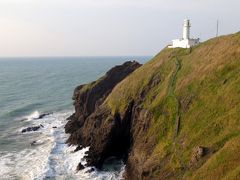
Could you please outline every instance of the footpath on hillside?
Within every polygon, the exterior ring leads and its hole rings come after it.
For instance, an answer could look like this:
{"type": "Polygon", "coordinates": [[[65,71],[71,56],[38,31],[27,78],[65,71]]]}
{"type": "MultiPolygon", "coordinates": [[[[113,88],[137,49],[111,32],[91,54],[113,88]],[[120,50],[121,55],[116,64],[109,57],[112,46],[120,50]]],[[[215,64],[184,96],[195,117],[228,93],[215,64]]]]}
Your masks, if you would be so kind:
{"type": "Polygon", "coordinates": [[[175,59],[174,57],[176,69],[175,70],[173,73],[169,82],[168,89],[168,97],[172,97],[174,99],[175,107],[175,124],[173,140],[174,138],[174,141],[179,131],[180,122],[179,109],[179,102],[174,92],[175,90],[175,88],[177,76],[178,73],[181,68],[181,63],[177,55],[175,55],[175,59]]]}
{"type": "Polygon", "coordinates": [[[175,111],[173,112],[174,124],[173,141],[172,139],[173,145],[173,146],[175,153],[176,157],[178,160],[180,164],[181,168],[184,168],[184,165],[181,159],[180,154],[180,150],[177,145],[176,138],[179,132],[180,128],[180,116],[179,109],[180,107],[178,99],[175,94],[175,88],[177,79],[177,75],[181,68],[181,61],[180,61],[178,56],[176,55],[174,56],[175,66],[176,66],[174,71],[169,82],[168,87],[168,92],[167,96],[170,97],[174,100],[175,111]]]}

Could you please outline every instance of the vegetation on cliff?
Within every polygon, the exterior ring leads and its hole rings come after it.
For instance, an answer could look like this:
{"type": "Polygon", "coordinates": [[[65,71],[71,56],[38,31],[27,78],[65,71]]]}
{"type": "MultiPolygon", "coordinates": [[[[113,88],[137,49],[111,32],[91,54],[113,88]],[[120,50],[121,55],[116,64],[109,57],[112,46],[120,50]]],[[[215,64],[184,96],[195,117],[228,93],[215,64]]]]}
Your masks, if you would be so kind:
{"type": "MultiPolygon", "coordinates": [[[[191,49],[164,49],[151,60],[136,70],[116,85],[100,104],[95,104],[95,111],[84,120],[91,124],[100,123],[88,129],[88,133],[83,136],[80,132],[72,136],[77,137],[76,141],[80,144],[91,134],[93,138],[99,138],[108,142],[106,146],[100,148],[101,153],[90,152],[90,156],[94,154],[91,158],[105,154],[101,161],[108,156],[127,152],[125,177],[131,179],[164,179],[170,178],[199,179],[238,179],[240,175],[240,132],[240,33],[211,39],[191,49]],[[100,129],[93,137],[95,129],[100,129]],[[115,151],[120,147],[126,150],[115,151]],[[101,130],[111,128],[104,132],[101,130]],[[113,153],[108,153],[113,149],[113,153]]],[[[82,144],[89,145],[94,148],[95,144],[82,144]]]]}

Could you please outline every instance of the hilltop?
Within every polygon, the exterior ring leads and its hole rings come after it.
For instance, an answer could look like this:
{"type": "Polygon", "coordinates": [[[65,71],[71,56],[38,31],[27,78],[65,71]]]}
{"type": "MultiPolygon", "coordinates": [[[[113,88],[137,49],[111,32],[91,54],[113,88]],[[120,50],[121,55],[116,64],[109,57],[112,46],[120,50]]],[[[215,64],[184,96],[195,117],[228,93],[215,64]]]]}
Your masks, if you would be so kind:
{"type": "Polygon", "coordinates": [[[240,84],[240,33],[210,39],[190,49],[164,49],[151,60],[141,66],[137,62],[132,62],[116,67],[108,72],[105,76],[94,82],[86,85],[82,85],[76,88],[73,97],[76,112],[69,118],[66,127],[66,132],[71,134],[68,143],[77,145],[90,146],[90,150],[87,159],[88,165],[93,165],[100,168],[106,158],[113,155],[121,157],[126,161],[125,179],[235,179],[239,179],[240,175],[240,84]],[[121,71],[125,71],[119,78],[112,80],[113,77],[118,77],[121,71]]]}

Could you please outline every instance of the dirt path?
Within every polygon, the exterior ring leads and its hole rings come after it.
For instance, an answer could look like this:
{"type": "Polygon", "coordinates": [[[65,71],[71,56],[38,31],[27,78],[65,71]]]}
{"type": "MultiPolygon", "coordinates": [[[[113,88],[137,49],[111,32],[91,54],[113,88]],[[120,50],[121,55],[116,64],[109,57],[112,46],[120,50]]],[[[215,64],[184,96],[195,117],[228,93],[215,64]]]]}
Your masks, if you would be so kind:
{"type": "Polygon", "coordinates": [[[175,117],[174,134],[173,138],[175,141],[176,136],[178,135],[180,124],[179,107],[179,102],[174,92],[175,90],[177,75],[179,71],[181,68],[181,63],[178,57],[176,55],[175,57],[175,64],[176,68],[171,77],[168,87],[168,97],[172,97],[174,99],[175,103],[175,117]]]}
{"type": "Polygon", "coordinates": [[[181,63],[178,57],[178,56],[175,55],[174,59],[175,63],[175,67],[176,66],[174,71],[169,82],[168,89],[168,97],[172,97],[170,98],[174,99],[175,105],[175,111],[173,117],[174,115],[174,124],[173,141],[172,139],[173,145],[173,151],[176,153],[174,153],[179,162],[181,167],[183,168],[185,167],[181,159],[181,153],[178,144],[178,142],[176,142],[176,139],[179,133],[180,127],[180,116],[179,111],[180,105],[178,99],[174,93],[177,79],[177,75],[178,73],[181,69],[181,63]]]}

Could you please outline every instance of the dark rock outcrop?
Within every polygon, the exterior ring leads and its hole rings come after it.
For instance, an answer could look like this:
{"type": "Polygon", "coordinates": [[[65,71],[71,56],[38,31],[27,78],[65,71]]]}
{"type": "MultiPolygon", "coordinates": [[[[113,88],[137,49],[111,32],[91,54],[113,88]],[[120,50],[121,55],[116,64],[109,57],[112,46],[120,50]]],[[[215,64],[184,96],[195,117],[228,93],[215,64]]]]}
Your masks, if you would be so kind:
{"type": "Polygon", "coordinates": [[[77,171],[83,170],[85,168],[80,162],[77,167],[77,171]]]}
{"type": "Polygon", "coordinates": [[[78,86],[74,91],[74,94],[72,99],[74,100],[75,112],[73,115],[68,118],[68,122],[65,128],[66,133],[72,133],[80,128],[84,123],[86,118],[92,114],[95,110],[95,108],[100,106],[115,86],[127,76],[131,73],[136,69],[141,66],[138,62],[134,61],[132,62],[128,61],[121,65],[115,67],[108,71],[105,76],[104,76],[97,81],[92,82],[91,84],[78,86]]]}
{"type": "Polygon", "coordinates": [[[75,150],[72,152],[76,152],[83,149],[83,147],[79,145],[80,146],[77,146],[75,150]]]}
{"type": "MultiPolygon", "coordinates": [[[[90,147],[87,157],[86,156],[87,166],[93,166],[99,168],[101,168],[105,160],[110,157],[113,156],[122,158],[126,163],[126,168],[125,179],[143,179],[150,176],[154,170],[162,168],[170,159],[168,156],[163,160],[160,166],[158,162],[154,161],[150,164],[143,166],[156,143],[156,137],[145,137],[150,125],[153,114],[148,110],[143,108],[141,104],[144,100],[147,93],[162,81],[161,76],[157,74],[151,77],[149,81],[139,92],[137,96],[133,100],[128,102],[126,107],[120,115],[116,112],[112,113],[110,109],[104,103],[105,100],[115,86],[128,75],[141,65],[135,62],[127,62],[110,70],[105,76],[94,82],[88,85],[81,85],[75,89],[73,97],[75,109],[75,113],[69,117],[65,129],[66,133],[70,133],[70,138],[66,141],[70,145],[81,145],[84,147],[90,147]],[[146,153],[139,156],[139,148],[146,153]],[[106,91],[102,91],[103,88],[106,91]]],[[[163,171],[163,177],[167,178],[173,175],[163,171]]]]}
{"type": "Polygon", "coordinates": [[[90,149],[86,158],[87,162],[87,165],[96,167],[101,168],[104,161],[107,157],[114,156],[120,156],[122,157],[127,155],[127,150],[129,146],[130,142],[130,122],[133,104],[133,102],[131,103],[125,113],[124,118],[117,114],[113,116],[110,111],[106,108],[103,103],[106,98],[115,86],[127,76],[142,65],[135,61],[131,62],[130,61],[115,67],[108,71],[105,76],[94,82],[88,85],[83,85],[79,86],[75,89],[73,97],[75,109],[75,113],[69,117],[65,129],[66,133],[70,133],[70,136],[67,142],[70,145],[82,145],[82,147],[90,146],[90,149]]]}
{"type": "Polygon", "coordinates": [[[127,173],[126,178],[130,179],[133,178],[139,179],[149,173],[149,167],[139,169],[134,167],[136,165],[141,168],[143,159],[139,161],[138,157],[135,157],[135,150],[139,149],[144,149],[146,153],[151,153],[155,139],[145,139],[144,143],[140,142],[146,132],[147,132],[152,114],[147,110],[139,106],[144,99],[145,94],[152,88],[156,86],[161,80],[160,76],[153,76],[149,83],[140,91],[139,96],[128,104],[123,114],[117,114],[119,113],[112,114],[109,108],[107,108],[103,102],[114,87],[118,83],[134,70],[141,66],[135,62],[128,62],[120,66],[118,66],[109,71],[105,76],[98,81],[91,84],[86,87],[83,85],[76,88],[73,96],[75,108],[75,113],[69,117],[65,129],[66,133],[70,133],[70,138],[66,141],[70,145],[81,145],[84,147],[90,146],[89,152],[86,158],[88,166],[94,166],[98,168],[102,167],[104,160],[111,156],[120,157],[127,163],[127,173]],[[107,84],[107,82],[114,83],[114,85],[104,85],[105,90],[105,94],[103,93],[101,97],[96,94],[95,88],[100,89],[103,84],[107,84]],[[88,103],[92,104],[95,101],[95,105],[89,105],[88,103]],[[123,73],[125,74],[120,76],[116,75],[123,73]],[[95,98],[96,95],[99,98],[95,98]]]}
{"type": "Polygon", "coordinates": [[[42,113],[44,114],[40,114],[38,118],[34,118],[37,119],[41,119],[45,117],[46,116],[53,114],[54,113],[42,113]]]}
{"type": "Polygon", "coordinates": [[[31,132],[32,131],[36,131],[40,129],[41,127],[45,127],[44,126],[40,124],[41,125],[28,127],[22,130],[22,133],[31,132]]]}

